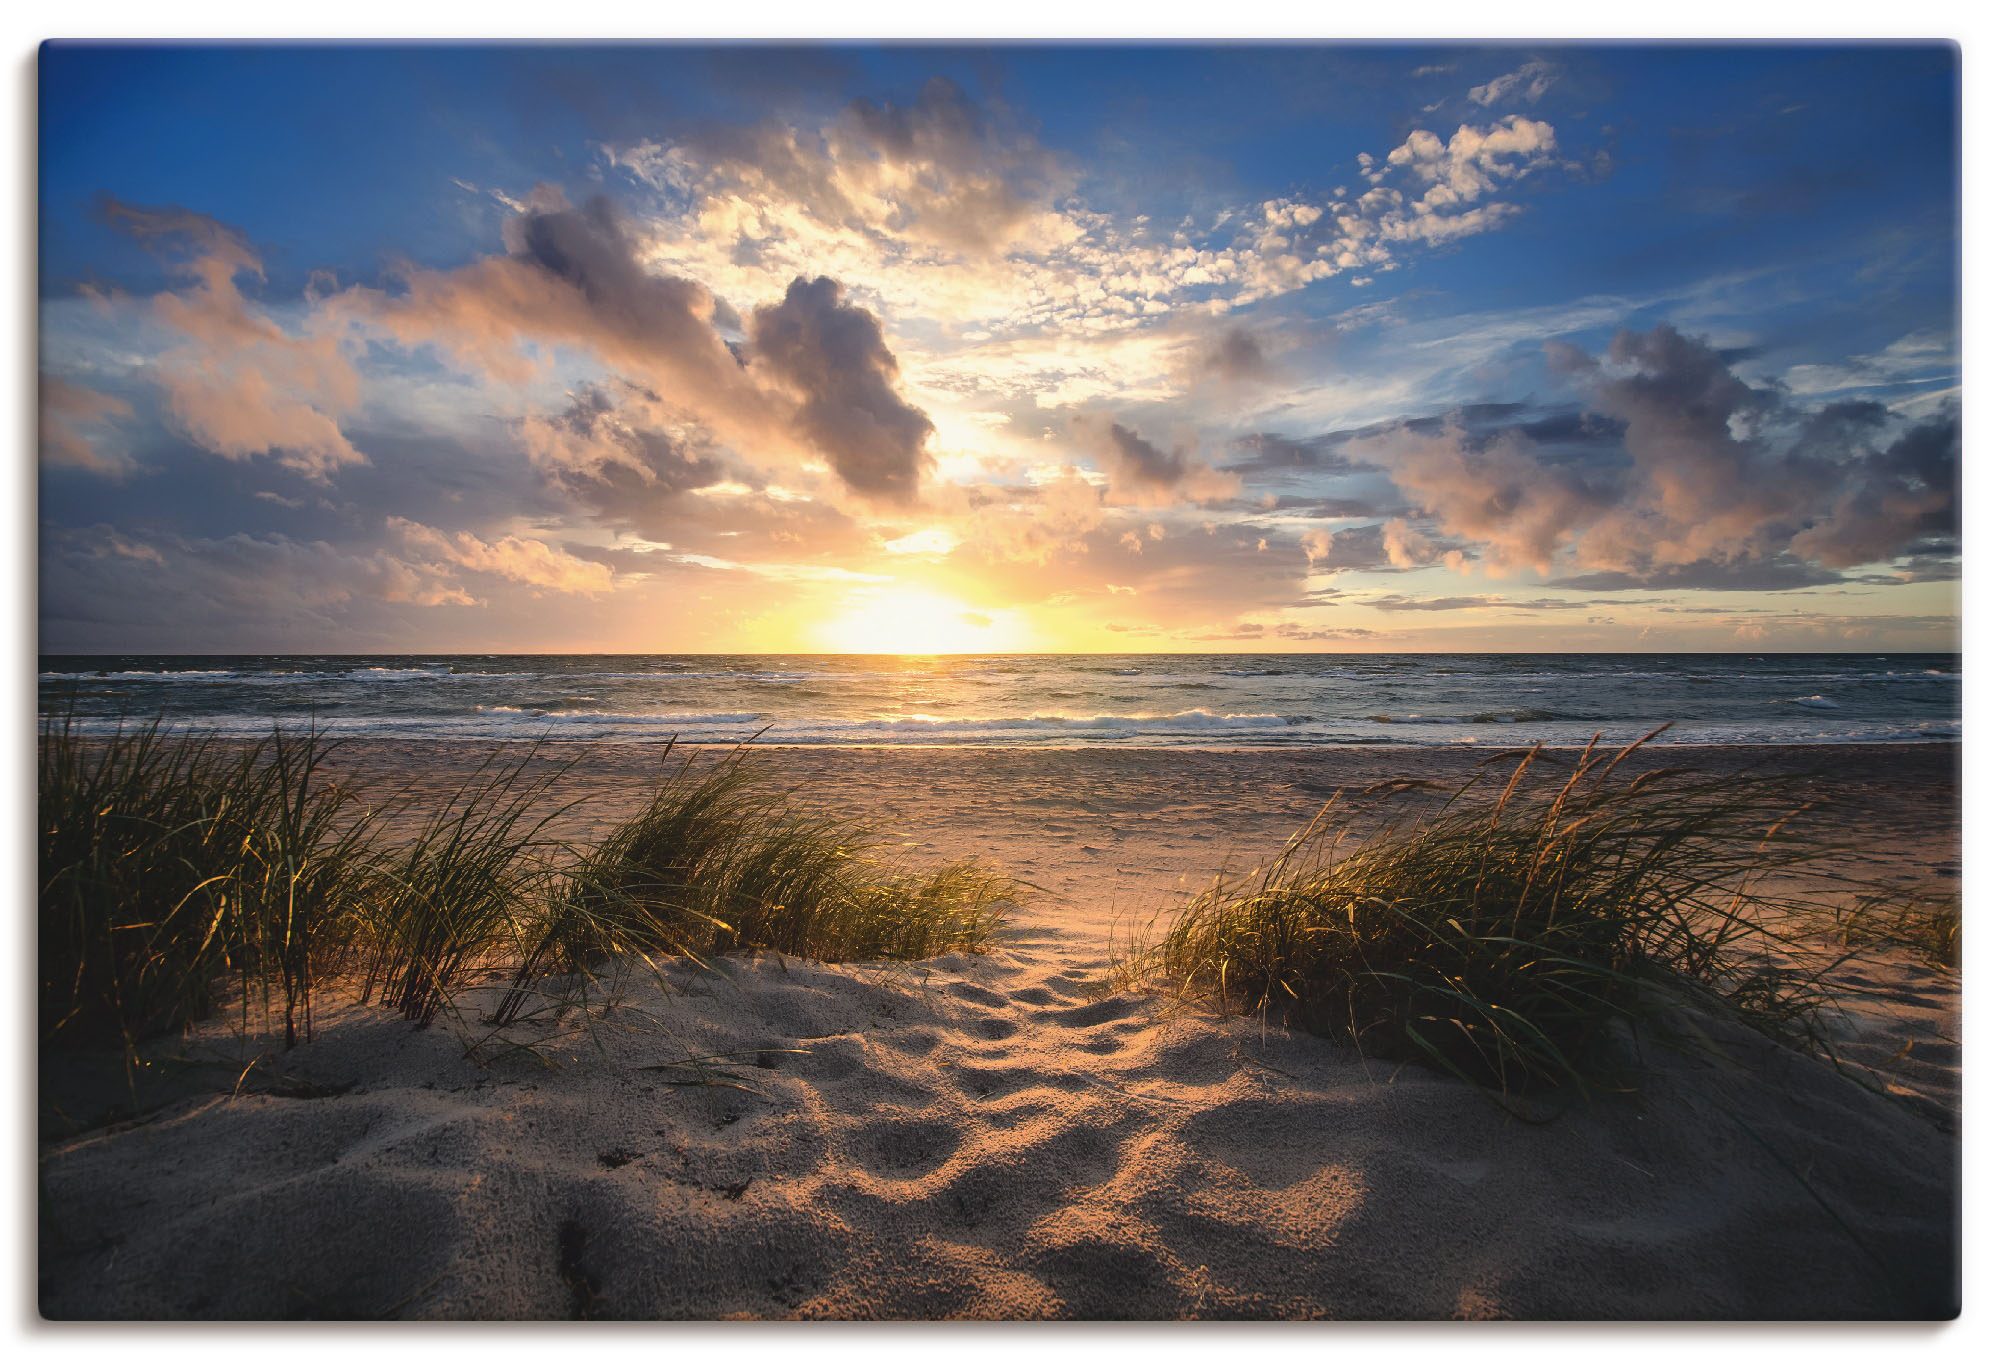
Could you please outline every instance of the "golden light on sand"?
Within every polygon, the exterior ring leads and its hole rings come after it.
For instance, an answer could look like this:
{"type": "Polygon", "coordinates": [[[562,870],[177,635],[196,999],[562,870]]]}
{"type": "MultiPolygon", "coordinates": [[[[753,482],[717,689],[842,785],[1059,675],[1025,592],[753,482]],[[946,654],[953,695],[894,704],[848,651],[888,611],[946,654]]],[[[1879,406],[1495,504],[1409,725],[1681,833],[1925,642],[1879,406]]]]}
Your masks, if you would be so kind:
{"type": "Polygon", "coordinates": [[[886,653],[916,655],[1013,650],[1019,643],[1019,623],[1007,616],[976,610],[959,601],[924,587],[900,585],[864,588],[849,595],[845,609],[817,629],[818,640],[829,651],[852,653],[886,653]]]}

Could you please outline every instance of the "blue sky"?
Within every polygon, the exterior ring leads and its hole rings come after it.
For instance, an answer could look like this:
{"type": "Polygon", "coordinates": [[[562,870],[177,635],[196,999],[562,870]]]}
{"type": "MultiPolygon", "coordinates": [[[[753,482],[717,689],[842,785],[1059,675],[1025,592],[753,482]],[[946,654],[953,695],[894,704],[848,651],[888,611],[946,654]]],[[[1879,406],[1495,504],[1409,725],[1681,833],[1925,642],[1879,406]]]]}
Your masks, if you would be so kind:
{"type": "Polygon", "coordinates": [[[1958,53],[1946,45],[1662,47],[1607,46],[46,47],[40,60],[41,644],[45,650],[1542,650],[1951,648],[1958,640],[1959,490],[1958,53]]]}

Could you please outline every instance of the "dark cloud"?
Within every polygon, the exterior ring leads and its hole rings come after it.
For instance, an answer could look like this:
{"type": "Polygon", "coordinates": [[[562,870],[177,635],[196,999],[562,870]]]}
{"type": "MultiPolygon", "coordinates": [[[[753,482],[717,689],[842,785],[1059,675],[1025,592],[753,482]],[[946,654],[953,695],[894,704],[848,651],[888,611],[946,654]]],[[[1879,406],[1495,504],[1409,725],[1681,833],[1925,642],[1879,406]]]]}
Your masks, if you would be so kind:
{"type": "Polygon", "coordinates": [[[600,197],[574,209],[551,191],[538,190],[526,211],[508,224],[509,253],[447,272],[411,272],[402,296],[356,288],[336,299],[337,308],[412,345],[431,344],[509,381],[529,373],[517,346],[522,338],[587,347],[667,405],[711,427],[722,439],[758,456],[785,449],[825,459],[848,489],[869,498],[905,503],[931,464],[923,446],[933,429],[927,416],[895,393],[897,364],[872,313],[842,301],[840,285],[828,278],[794,280],[782,301],[752,312],[747,346],[729,344],[717,328],[726,318],[707,289],[691,280],[648,272],[610,202],[600,197]]]}
{"type": "Polygon", "coordinates": [[[1397,595],[1362,601],[1372,608],[1394,611],[1448,611],[1470,609],[1488,609],[1504,605],[1508,602],[1493,596],[1461,597],[1414,597],[1397,595]]]}
{"type": "Polygon", "coordinates": [[[1316,470],[1333,474],[1376,470],[1380,442],[1386,438],[1416,436],[1431,438],[1449,435],[1474,451],[1498,441],[1529,442],[1549,461],[1580,463],[1624,463],[1622,422],[1578,407],[1537,407],[1518,402],[1469,404],[1433,415],[1411,417],[1333,430],[1302,438],[1261,431],[1237,439],[1231,447],[1242,456],[1224,469],[1252,476],[1260,472],[1316,470]]]}
{"type": "Polygon", "coordinates": [[[1280,381],[1284,375],[1279,366],[1271,360],[1257,336],[1243,326],[1233,326],[1199,348],[1193,358],[1191,376],[1196,383],[1214,383],[1226,388],[1242,388],[1262,386],[1280,381]]]}
{"type": "Polygon", "coordinates": [[[1332,520],[1386,516],[1416,517],[1399,497],[1372,499],[1353,497],[1288,496],[1270,496],[1258,501],[1239,500],[1232,505],[1246,512],[1332,520]]]}
{"type": "Polygon", "coordinates": [[[792,392],[798,401],[792,420],[802,437],[825,453],[836,472],[850,488],[870,498],[907,503],[933,462],[923,447],[935,429],[928,416],[899,397],[894,388],[898,365],[883,339],[880,324],[870,311],[841,302],[841,286],[827,277],[795,280],[778,306],[756,308],[751,318],[750,335],[759,366],[792,392]]]}
{"type": "Polygon", "coordinates": [[[721,458],[683,432],[672,432],[651,422],[658,413],[657,394],[627,385],[621,394],[604,384],[585,384],[572,394],[565,410],[523,422],[523,441],[552,484],[568,498],[590,504],[602,514],[618,514],[644,501],[671,500],[687,491],[716,484],[734,474],[721,458]]]}
{"type": "Polygon", "coordinates": [[[1337,473],[1357,470],[1357,465],[1333,450],[1353,436],[1350,431],[1336,431],[1306,439],[1297,439],[1269,432],[1252,433],[1235,441],[1231,447],[1243,456],[1223,467],[1224,472],[1250,474],[1270,470],[1301,470],[1308,469],[1337,473]]]}
{"type": "Polygon", "coordinates": [[[1479,406],[1358,434],[1343,445],[1347,458],[1381,467],[1445,536],[1473,543],[1500,569],[1566,570],[1568,578],[1637,581],[1617,588],[1672,588],[1697,579],[1786,581],[1769,587],[1719,584],[1711,588],[1786,588],[1837,578],[1837,568],[1890,559],[1928,542],[1954,546],[1959,520],[1959,416],[1953,409],[1912,427],[1878,403],[1854,400],[1803,409],[1779,389],[1751,387],[1707,344],[1666,326],[1615,335],[1603,362],[1564,341],[1546,346],[1550,367],[1582,387],[1591,409],[1572,413],[1479,406]]]}
{"type": "Polygon", "coordinates": [[[1392,569],[1385,546],[1383,525],[1367,525],[1310,536],[1305,550],[1315,570],[1327,572],[1350,570],[1377,570],[1392,569]]]}
{"type": "Polygon", "coordinates": [[[528,212],[508,223],[514,258],[577,290],[595,324],[633,351],[689,369],[691,377],[723,367],[731,356],[712,325],[714,302],[707,289],[689,279],[650,273],[641,266],[633,245],[607,198],[595,195],[578,210],[559,205],[528,212]]]}
{"type": "Polygon", "coordinates": [[[80,529],[44,528],[41,553],[42,645],[51,650],[96,650],[108,636],[123,650],[251,650],[288,643],[299,651],[330,649],[328,639],[349,636],[348,624],[365,618],[364,633],[381,630],[415,644],[414,618],[396,619],[402,605],[422,609],[474,602],[444,572],[408,562],[378,547],[337,547],[321,541],[304,542],[276,533],[234,533],[217,539],[188,539],[175,534],[127,535],[102,524],[80,529]]]}
{"type": "Polygon", "coordinates": [[[1180,453],[1167,454],[1125,426],[1112,422],[1104,426],[1100,448],[1108,454],[1115,470],[1134,480],[1157,486],[1170,486],[1182,479],[1189,470],[1186,458],[1180,453]]]}
{"type": "Polygon", "coordinates": [[[1790,543],[1795,552],[1833,566],[1850,566],[1883,560],[1918,546],[1938,555],[1956,554],[1961,515],[1962,422],[1955,407],[1915,425],[1881,451],[1866,453],[1843,464],[1843,488],[1830,513],[1806,526],[1790,543]],[[1921,542],[1929,534],[1937,541],[1921,542]]]}
{"type": "Polygon", "coordinates": [[[1689,590],[1785,591],[1836,583],[1846,578],[1839,572],[1787,557],[1768,561],[1748,561],[1735,563],[1703,562],[1665,566],[1641,573],[1606,571],[1558,577],[1547,582],[1551,587],[1586,591],[1689,590]]]}
{"type": "Polygon", "coordinates": [[[1073,424],[1097,460],[1105,467],[1114,497],[1137,504],[1156,504],[1178,499],[1211,502],[1232,496],[1240,485],[1234,477],[1218,471],[1189,450],[1166,451],[1128,427],[1104,417],[1077,417],[1073,424]]]}

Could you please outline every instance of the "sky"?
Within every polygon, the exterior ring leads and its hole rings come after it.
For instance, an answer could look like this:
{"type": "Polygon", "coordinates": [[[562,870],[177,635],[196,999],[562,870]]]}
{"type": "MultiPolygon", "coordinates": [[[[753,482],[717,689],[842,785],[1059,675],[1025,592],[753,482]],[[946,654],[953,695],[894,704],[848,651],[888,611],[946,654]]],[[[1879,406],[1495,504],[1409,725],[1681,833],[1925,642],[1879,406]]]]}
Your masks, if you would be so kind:
{"type": "Polygon", "coordinates": [[[1960,641],[1959,55],[1950,45],[1802,46],[841,46],[44,47],[39,61],[40,647],[44,652],[1601,651],[1947,650],[1960,641]]]}

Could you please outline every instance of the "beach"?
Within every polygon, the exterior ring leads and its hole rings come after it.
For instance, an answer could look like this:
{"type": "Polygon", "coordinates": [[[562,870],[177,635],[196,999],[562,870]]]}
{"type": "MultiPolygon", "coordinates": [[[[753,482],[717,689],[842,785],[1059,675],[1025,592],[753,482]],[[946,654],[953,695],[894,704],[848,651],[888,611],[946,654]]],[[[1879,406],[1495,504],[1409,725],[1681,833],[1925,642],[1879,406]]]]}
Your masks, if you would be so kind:
{"type": "MultiPolygon", "coordinates": [[[[1916,1319],[1957,1313],[1959,977],[1891,946],[1863,952],[1833,973],[1845,996],[1829,1030],[1840,1067],[1690,1011],[1676,1032],[1636,1036],[1646,1076],[1634,1091],[1547,1092],[1508,1101],[1422,1067],[1360,1056],[1346,1044],[1134,990],[1118,967],[1147,926],[1216,879],[1266,861],[1333,796],[1401,777],[1456,786],[1492,751],[1443,749],[820,748],[759,750],[773,777],[822,810],[880,818],[912,861],[978,854],[1028,884],[1009,928],[989,951],[913,962],[818,964],[763,952],[637,972],[607,1014],[483,1025],[490,994],[423,1031],[378,1008],[321,1001],[314,1041],[287,1052],[268,1032],[221,1017],[148,1050],[136,1114],[113,1063],[43,1062],[40,1306],[48,1318],[1131,1318],[1916,1319]]],[[[1880,889],[1955,893],[1960,852],[1957,744],[1646,749],[1631,766],[1788,773],[1880,889]]],[[[543,747],[558,831],[588,840],[638,808],[663,769],[660,746],[543,747]]],[[[352,740],[329,763],[367,797],[409,782],[449,785],[487,755],[485,742],[352,740]]]]}

